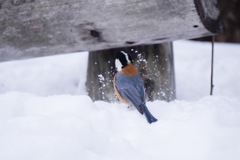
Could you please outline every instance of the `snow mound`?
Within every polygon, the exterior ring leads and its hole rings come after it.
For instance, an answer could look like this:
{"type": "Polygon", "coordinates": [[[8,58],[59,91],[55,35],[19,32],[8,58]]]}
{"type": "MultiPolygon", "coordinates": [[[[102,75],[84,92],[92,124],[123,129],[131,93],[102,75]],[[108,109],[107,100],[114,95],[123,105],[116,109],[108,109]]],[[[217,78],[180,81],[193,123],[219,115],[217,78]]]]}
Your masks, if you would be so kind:
{"type": "Polygon", "coordinates": [[[219,160],[223,160],[227,159],[236,160],[240,158],[239,152],[240,148],[240,103],[239,99],[223,97],[204,97],[197,101],[176,101],[169,103],[160,101],[148,102],[147,105],[153,114],[159,121],[153,124],[148,124],[144,116],[140,115],[136,110],[128,110],[126,105],[121,103],[93,102],[88,96],[80,95],[59,95],[44,97],[22,92],[10,92],[0,95],[0,159],[5,160],[15,160],[19,159],[30,160],[34,159],[37,160],[77,160],[81,159],[88,160],[93,160],[97,159],[101,160],[130,160],[134,159],[143,160],[149,159],[156,160],[162,159],[167,160],[181,159],[188,160],[204,160],[208,159],[219,160]]]}

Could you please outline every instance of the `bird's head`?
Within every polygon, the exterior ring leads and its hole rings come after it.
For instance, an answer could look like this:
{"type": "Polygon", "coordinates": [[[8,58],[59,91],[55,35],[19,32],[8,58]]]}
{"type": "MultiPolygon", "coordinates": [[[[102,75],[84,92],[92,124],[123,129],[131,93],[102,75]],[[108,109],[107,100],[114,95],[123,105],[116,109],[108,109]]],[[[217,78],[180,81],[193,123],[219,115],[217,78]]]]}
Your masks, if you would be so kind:
{"type": "Polygon", "coordinates": [[[121,52],[117,52],[115,62],[116,67],[118,71],[120,71],[130,63],[132,63],[132,59],[130,55],[127,53],[123,51],[119,51],[121,52]]]}

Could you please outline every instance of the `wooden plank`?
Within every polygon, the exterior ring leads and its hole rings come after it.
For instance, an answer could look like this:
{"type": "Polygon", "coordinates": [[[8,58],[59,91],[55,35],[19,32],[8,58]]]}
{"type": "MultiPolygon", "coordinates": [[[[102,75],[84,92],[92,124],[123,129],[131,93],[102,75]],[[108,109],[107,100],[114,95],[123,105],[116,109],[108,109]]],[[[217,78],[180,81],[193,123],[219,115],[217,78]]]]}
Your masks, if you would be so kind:
{"type": "Polygon", "coordinates": [[[135,0],[50,0],[0,0],[0,61],[4,61],[11,60],[28,58],[80,51],[91,51],[135,45],[146,44],[153,44],[181,39],[187,39],[205,36],[217,33],[222,30],[219,21],[219,13],[216,7],[216,0],[135,0]]]}

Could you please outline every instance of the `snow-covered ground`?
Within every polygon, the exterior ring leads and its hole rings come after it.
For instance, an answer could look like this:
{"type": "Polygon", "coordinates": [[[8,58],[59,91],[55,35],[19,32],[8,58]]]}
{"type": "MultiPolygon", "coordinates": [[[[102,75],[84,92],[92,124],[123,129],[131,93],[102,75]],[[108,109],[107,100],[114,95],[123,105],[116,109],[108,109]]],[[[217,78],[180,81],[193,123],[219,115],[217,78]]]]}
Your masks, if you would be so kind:
{"type": "Polygon", "coordinates": [[[240,66],[240,45],[228,44],[216,44],[215,48],[214,91],[214,96],[209,96],[210,88],[210,75],[211,43],[183,41],[174,42],[176,83],[177,89],[177,100],[169,103],[160,101],[148,102],[148,106],[153,115],[158,118],[158,122],[150,125],[146,121],[146,119],[135,110],[128,110],[125,104],[119,103],[94,102],[86,95],[85,86],[86,75],[87,53],[72,54],[18,61],[0,63],[0,160],[130,160],[134,159],[141,160],[177,160],[240,160],[240,153],[240,74],[238,70],[240,66]]]}

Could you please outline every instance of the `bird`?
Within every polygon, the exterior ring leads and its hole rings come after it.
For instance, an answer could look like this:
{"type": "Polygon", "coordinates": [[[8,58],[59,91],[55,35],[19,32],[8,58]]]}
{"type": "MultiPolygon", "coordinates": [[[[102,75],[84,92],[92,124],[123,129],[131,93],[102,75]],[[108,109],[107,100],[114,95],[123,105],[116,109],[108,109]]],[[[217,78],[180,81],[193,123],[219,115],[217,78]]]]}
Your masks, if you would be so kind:
{"type": "Polygon", "coordinates": [[[140,114],[145,115],[145,116],[147,120],[150,124],[157,121],[157,119],[151,114],[146,105],[145,96],[145,92],[143,82],[137,70],[133,64],[133,62],[131,56],[127,53],[123,51],[120,51],[116,53],[115,62],[117,72],[114,76],[113,80],[114,90],[119,100],[123,102],[131,105],[135,107],[140,113],[140,114]]]}

